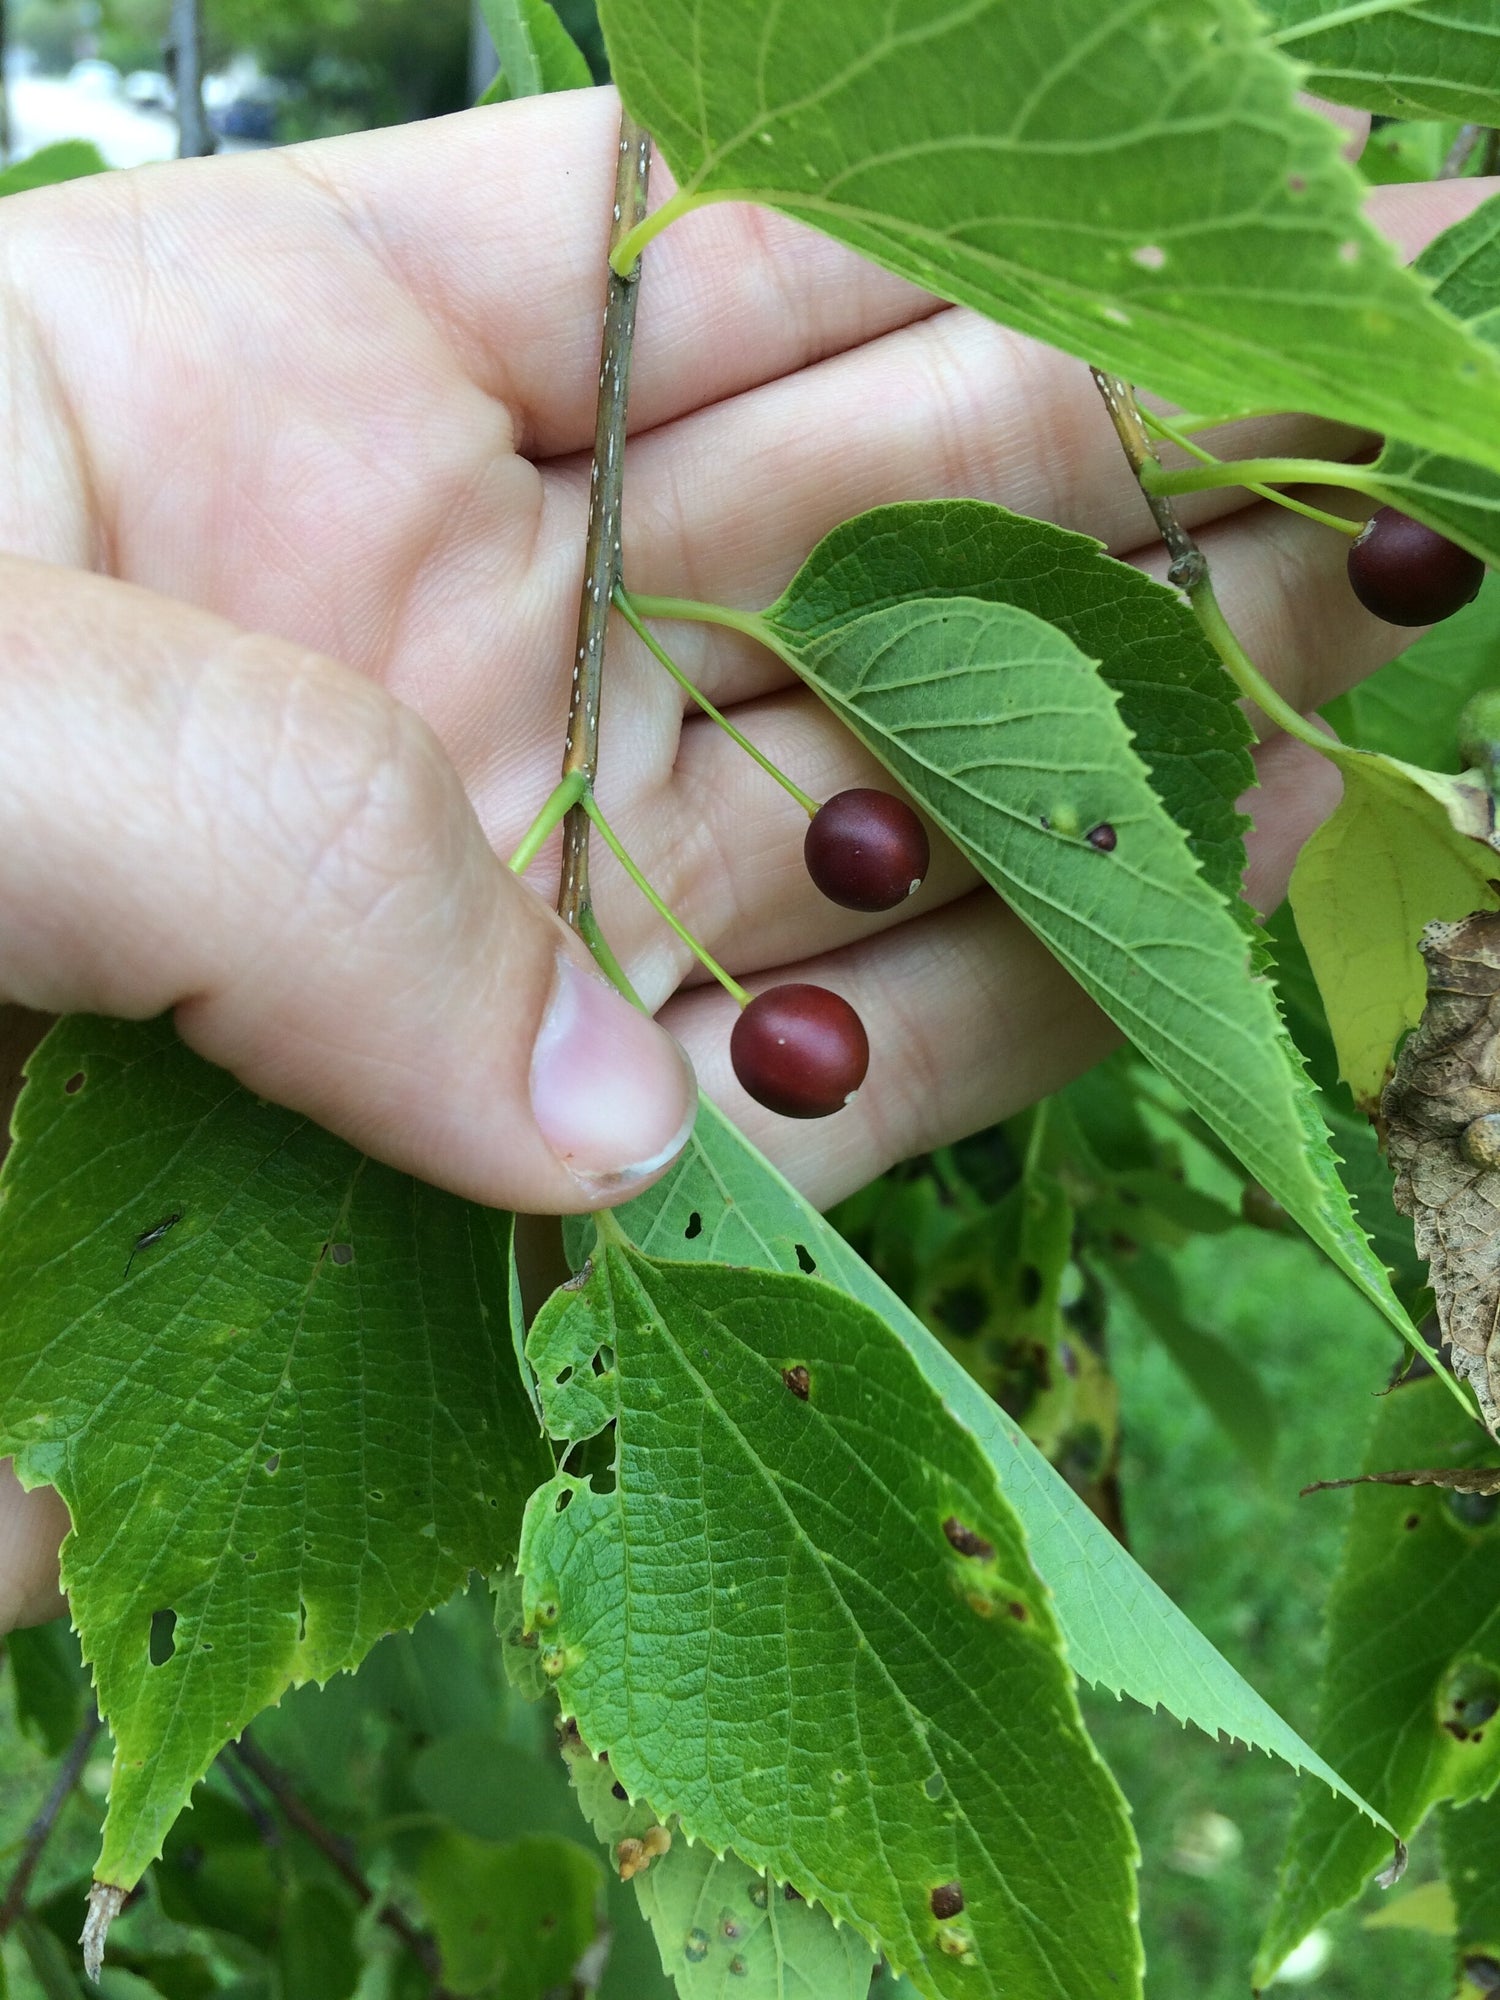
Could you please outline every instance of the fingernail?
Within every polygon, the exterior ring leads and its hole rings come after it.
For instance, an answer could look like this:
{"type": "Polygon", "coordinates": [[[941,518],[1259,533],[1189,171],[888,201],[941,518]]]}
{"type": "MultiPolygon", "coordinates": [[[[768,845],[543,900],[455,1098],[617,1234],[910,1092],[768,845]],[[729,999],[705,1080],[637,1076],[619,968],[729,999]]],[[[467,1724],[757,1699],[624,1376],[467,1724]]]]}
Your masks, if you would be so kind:
{"type": "Polygon", "coordinates": [[[696,1117],[697,1095],[694,1075],[684,1051],[666,1032],[626,1001],[603,979],[560,952],[554,986],[534,1049],[530,1083],[533,1111],[541,1133],[571,1175],[592,1193],[607,1193],[645,1180],[671,1161],[686,1142],[696,1117]]]}

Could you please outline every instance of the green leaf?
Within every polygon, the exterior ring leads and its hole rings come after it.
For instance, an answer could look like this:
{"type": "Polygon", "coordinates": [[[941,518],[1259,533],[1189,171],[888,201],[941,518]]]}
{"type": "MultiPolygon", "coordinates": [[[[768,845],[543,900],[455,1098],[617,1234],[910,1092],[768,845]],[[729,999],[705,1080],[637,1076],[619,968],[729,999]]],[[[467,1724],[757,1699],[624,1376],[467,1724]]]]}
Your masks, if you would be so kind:
{"type": "Polygon", "coordinates": [[[573,41],[548,0],[481,0],[481,10],[500,59],[500,73],[479,102],[492,103],[523,97],[591,87],[593,79],[586,59],[573,41]]]}
{"type": "Polygon", "coordinates": [[[879,1946],[928,1996],[1138,1993],[1132,1837],[1125,1807],[1084,1731],[1050,1607],[993,1470],[881,1319],[842,1292],[806,1277],[649,1260],[606,1221],[590,1278],[544,1306],[528,1342],[553,1436],[578,1441],[615,1421],[615,1487],[606,1493],[564,1474],[529,1503],[519,1565],[545,1668],[591,1749],[607,1751],[617,1780],[695,1838],[793,1886],[879,1946]],[[934,1914],[931,1893],[958,1883],[963,1911],[934,1914]]]}
{"type": "MultiPolygon", "coordinates": [[[[1398,425],[1371,470],[1383,498],[1432,525],[1491,563],[1500,563],[1500,479],[1477,437],[1467,446],[1440,447],[1430,442],[1410,442],[1415,434],[1398,425]]],[[[1430,243],[1416,261],[1415,270],[1434,286],[1433,298],[1494,353],[1500,346],[1500,196],[1493,197],[1430,243]]]]}
{"type": "Polygon", "coordinates": [[[1015,606],[1053,625],[1089,658],[1119,698],[1119,713],[1163,803],[1182,828],[1206,879],[1227,898],[1237,901],[1244,864],[1243,817],[1236,802],[1256,781],[1248,750],[1252,739],[1232,684],[1181,595],[1108,555],[1099,541],[975,500],[942,500],[877,508],[847,521],[827,535],[772,614],[780,632],[798,647],[835,637],[851,618],[917,600],[959,597],[1015,606]]]}
{"type": "MultiPolygon", "coordinates": [[[[1409,1838],[1436,1802],[1483,1797],[1500,1781],[1500,1732],[1476,1720],[1500,1705],[1500,1509],[1495,1502],[1433,1488],[1357,1487],[1340,1571],[1329,1606],[1327,1653],[1320,1699],[1319,1748],[1380,1809],[1403,1838],[1409,1838]]],[[[1341,1800],[1309,1790],[1299,1799],[1273,1912],[1257,1963],[1257,1984],[1263,1984],[1315,1924],[1358,1894],[1390,1857],[1389,1842],[1341,1800]]],[[[1485,1460],[1489,1442],[1457,1409],[1442,1384],[1430,1377],[1396,1390],[1378,1407],[1364,1470],[1457,1467],[1485,1460]]]]}
{"type": "Polygon", "coordinates": [[[319,1882],[305,1882],[292,1885],[278,1927],[276,1960],[280,1983],[279,2000],[350,2000],[362,1970],[354,1938],[354,1913],[346,1896],[319,1882]]]}
{"type": "Polygon", "coordinates": [[[216,1751],[292,1684],[354,1667],[378,1638],[444,1600],[472,1568],[496,1569],[513,1553],[524,1497],[551,1466],[515,1369],[507,1318],[509,1218],[468,1205],[366,1160],[301,1117],[254,1100],[179,1043],[168,1025],[75,1020],[59,1024],[30,1063],[0,1188],[0,1452],[14,1451],[22,1481],[55,1485],[72,1511],[63,1580],[117,1750],[99,1879],[132,1886],[216,1751]]]}
{"type": "MultiPolygon", "coordinates": [[[[1470,1803],[1461,1808],[1445,1807],[1438,1813],[1445,1878],[1452,1897],[1460,1968],[1473,1958],[1490,1959],[1500,1966],[1500,1873],[1494,1859],[1500,1851],[1500,1792],[1486,1800],[1470,1803]]],[[[1476,1981],[1471,1990],[1475,1999],[1487,1989],[1476,1981]]]]}
{"type": "Polygon", "coordinates": [[[707,200],[756,200],[815,225],[917,283],[1198,410],[1304,409],[1500,467],[1500,362],[1435,308],[1362,214],[1362,185],[1328,123],[1295,103],[1299,72],[1265,43],[1259,14],[1242,0],[908,0],[895,10],[844,0],[763,9],[737,0],[600,0],[614,74],[628,106],[659,142],[680,190],[644,227],[645,235],[707,200]]]}
{"type": "Polygon", "coordinates": [[[55,1620],[43,1626],[11,1632],[5,1640],[5,1655],[11,1670],[17,1723],[53,1756],[60,1756],[72,1741],[82,1722],[86,1690],[77,1639],[63,1620],[55,1620]]]}
{"type": "Polygon", "coordinates": [[[1455,119],[1485,124],[1500,123],[1500,0],[1348,0],[1261,0],[1274,28],[1272,42],[1311,70],[1306,87],[1334,100],[1393,118],[1455,119]]]}
{"type": "MultiPolygon", "coordinates": [[[[1392,1176],[1369,1120],[1353,1109],[1346,1090],[1338,1083],[1337,1060],[1318,989],[1288,905],[1283,905],[1266,926],[1273,950],[1277,983],[1291,1034],[1305,1058],[1341,1163],[1341,1176],[1353,1197],[1362,1229],[1368,1231],[1374,1251],[1392,1275],[1393,1283],[1409,1309],[1427,1282],[1426,1264],[1416,1256],[1412,1219],[1394,1209],[1392,1176]]],[[[1427,1305],[1412,1316],[1420,1319],[1427,1305]]]]}
{"type": "Polygon", "coordinates": [[[1276,1424],[1274,1409],[1258,1376],[1234,1348],[1208,1328],[1188,1320],[1175,1272],[1169,1260],[1150,1251],[1108,1258],[1106,1267],[1113,1289],[1123,1295],[1141,1321],[1162,1344],[1232,1445],[1262,1478],[1269,1473],[1275,1450],[1276,1424]]]}
{"type": "MultiPolygon", "coordinates": [[[[1122,1547],[1018,1428],[828,1223],[804,1201],[716,1108],[704,1102],[691,1142],[678,1163],[655,1187],[613,1213],[640,1249],[658,1257],[740,1265],[767,1271],[810,1271],[872,1308],[908,1349],[953,1421],[984,1457],[1023,1526],[1032,1562],[1048,1588],[1074,1670],[1085,1680],[1218,1734],[1261,1748],[1343,1790],[1343,1782],[1243,1680],[1122,1547]]],[[[570,1235],[575,1251],[594,1226],[585,1220],[570,1235]]]]}
{"type": "Polygon", "coordinates": [[[1498,904],[1492,881],[1500,872],[1500,858],[1488,840],[1495,821],[1489,792],[1370,752],[1342,752],[1336,757],[1345,787],[1340,805],[1304,845],[1291,877],[1288,897],[1324,1003],[1342,1076],[1361,1107],[1374,1112],[1399,1039],[1420,1019],[1426,1000],[1426,971],[1417,948],[1424,926],[1431,921],[1456,919],[1498,904]]]}
{"type": "MultiPolygon", "coordinates": [[[[835,1926],[827,1912],[785,1891],[730,1853],[718,1857],[707,1847],[675,1836],[668,1850],[650,1859],[630,1881],[641,1913],[651,1926],[664,1970],[672,1977],[679,2000],[868,2000],[874,1960],[871,1951],[851,1928],[835,1926]]],[[[592,1756],[575,1737],[572,1751],[564,1744],[579,1803],[599,1839],[615,1852],[621,1839],[640,1838],[658,1823],[649,1807],[619,1796],[612,1766],[592,1756]]]]}
{"type": "Polygon", "coordinates": [[[1322,712],[1341,738],[1353,747],[1378,752],[1435,771],[1452,774],[1459,772],[1458,719],[1470,697],[1484,688],[1500,685],[1500,586],[1490,580],[1475,601],[1435,627],[1399,657],[1325,707],[1322,712]]]}
{"type": "Polygon", "coordinates": [[[0,171],[0,197],[57,184],[107,171],[107,163],[93,144],[82,140],[66,140],[44,147],[28,157],[0,171]]]}
{"type": "Polygon", "coordinates": [[[418,1871],[418,1890],[440,1945],[444,1988],[458,1995],[483,1996],[483,2000],[538,2000],[571,1986],[577,1965],[598,1935],[603,1884],[599,1865],[575,1842],[541,1834],[500,1846],[455,1833],[444,1833],[428,1845],[418,1871]]]}
{"type": "Polygon", "coordinates": [[[1252,972],[1253,948],[1244,928],[1202,874],[1181,830],[1158,800],[1109,690],[1090,661],[1060,632],[1012,605],[965,599],[913,600],[861,615],[852,589],[843,620],[828,619],[811,638],[798,629],[797,607],[805,592],[820,593],[824,551],[820,546],[771,611],[746,626],[757,629],[934,817],[1004,899],[1267,1189],[1407,1338],[1412,1330],[1353,1217],[1301,1066],[1281,1022],[1270,982],[1252,972]],[[1113,847],[1099,852],[1087,836],[1101,826],[1113,831],[1113,847]]]}

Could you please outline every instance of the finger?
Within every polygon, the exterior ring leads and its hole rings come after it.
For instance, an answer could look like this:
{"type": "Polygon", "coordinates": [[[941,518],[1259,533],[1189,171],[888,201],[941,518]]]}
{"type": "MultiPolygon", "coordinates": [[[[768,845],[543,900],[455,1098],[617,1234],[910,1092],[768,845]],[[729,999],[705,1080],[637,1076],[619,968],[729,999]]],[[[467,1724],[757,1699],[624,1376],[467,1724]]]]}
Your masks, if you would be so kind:
{"type": "Polygon", "coordinates": [[[72,1524],[66,1508],[57,1494],[44,1486],[28,1493],[21,1487],[9,1460],[0,1460],[0,1633],[43,1623],[63,1614],[67,1608],[59,1590],[58,1557],[60,1543],[72,1524]]]}
{"type": "Polygon", "coordinates": [[[304,1112],[376,1157],[483,1203],[565,1213],[622,1198],[676,1154],[690,1118],[690,1079],[676,1046],[597,978],[578,940],[492,855],[456,777],[426,726],[363,678],[323,659],[118,584],[0,559],[0,997],[50,1012],[89,1011],[143,1019],[172,1007],[185,1040],[260,1094],[304,1112]]]}
{"type": "MultiPolygon", "coordinates": [[[[770,1113],[747,1096],[733,1075],[728,1052],[736,1006],[718,987],[680,993],[661,1016],[689,1049],[705,1091],[817,1207],[828,1207],[897,1162],[1008,1117],[1067,1083],[1118,1044],[1120,1034],[1048,951],[990,891],[982,890],[891,932],[751,980],[756,991],[789,977],[827,985],[851,1001],[865,1022],[872,1048],[868,1078],[850,1106],[825,1121],[788,1120],[770,1113]]],[[[1337,802],[1338,783],[1326,761],[1296,745],[1256,753],[1266,785],[1241,801],[1258,819],[1250,840],[1249,885],[1262,908],[1280,902],[1295,852],[1337,802]]]]}
{"type": "Polygon", "coordinates": [[[1367,143],[1372,121],[1370,112],[1342,105],[1309,93],[1299,93],[1299,102],[1305,107],[1316,112],[1338,128],[1343,137],[1343,156],[1352,162],[1358,161],[1367,143]]]}

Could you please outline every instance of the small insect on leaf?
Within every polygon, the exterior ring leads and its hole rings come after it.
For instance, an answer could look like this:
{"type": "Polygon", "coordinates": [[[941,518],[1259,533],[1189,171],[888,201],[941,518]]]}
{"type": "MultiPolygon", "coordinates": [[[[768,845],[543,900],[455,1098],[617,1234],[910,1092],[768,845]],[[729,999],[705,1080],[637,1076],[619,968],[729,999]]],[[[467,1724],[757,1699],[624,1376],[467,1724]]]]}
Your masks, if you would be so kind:
{"type": "Polygon", "coordinates": [[[156,1245],[175,1227],[182,1221],[184,1210],[174,1210],[148,1229],[140,1233],[134,1241],[123,1276],[128,1277],[136,1255],[156,1245]]]}

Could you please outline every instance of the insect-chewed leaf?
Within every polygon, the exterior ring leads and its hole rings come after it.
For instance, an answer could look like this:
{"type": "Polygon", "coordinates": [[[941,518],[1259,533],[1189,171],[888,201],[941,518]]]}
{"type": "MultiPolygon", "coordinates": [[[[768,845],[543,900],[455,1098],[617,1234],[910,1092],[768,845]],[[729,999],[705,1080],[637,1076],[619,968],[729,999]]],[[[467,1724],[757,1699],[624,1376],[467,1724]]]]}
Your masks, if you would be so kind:
{"type": "Polygon", "coordinates": [[[1395,0],[1351,6],[1344,0],[1261,0],[1274,27],[1273,42],[1293,58],[1312,67],[1307,87],[1333,100],[1396,118],[1467,120],[1482,124],[1500,123],[1500,0],[1395,0]]]}
{"type": "Polygon", "coordinates": [[[1362,188],[1329,125],[1295,103],[1299,72],[1270,46],[1249,0],[935,0],[803,0],[796,6],[753,6],[742,0],[600,0],[614,74],[628,105],[659,142],[681,189],[660,220],[704,200],[755,199],[809,222],[920,284],[1198,410],[1305,409],[1500,466],[1500,361],[1430,302],[1362,215],[1362,188]]]}
{"type": "Polygon", "coordinates": [[[1056,1623],[994,1472],[881,1319],[813,1278],[646,1259],[607,1222],[588,1282],[549,1301],[528,1340],[553,1434],[570,1439],[595,1429],[605,1400],[616,1418],[615,1486],[609,1493],[562,1475],[529,1504],[520,1557],[528,1616],[565,1709],[626,1790],[697,1838],[815,1899],[878,1946],[929,1996],[1127,1996],[1140,1990],[1129,1815],[1081,1725],[1056,1623]],[[961,1884],[962,1913],[934,1914],[933,1891],[961,1884]],[[985,1553],[963,1554],[945,1525],[951,1519],[973,1531],[985,1553]],[[789,1390],[786,1371],[807,1369],[807,1396],[789,1390]]]}
{"type": "MultiPolygon", "coordinates": [[[[1398,426],[1372,469],[1386,499],[1472,550],[1490,564],[1500,564],[1500,475],[1492,466],[1474,462],[1483,455],[1473,446],[1444,450],[1411,442],[1398,426]]],[[[1469,328],[1474,338],[1493,351],[1500,349],[1500,196],[1494,197],[1431,242],[1416,260],[1415,270],[1433,286],[1434,300],[1469,328]]]]}
{"type": "Polygon", "coordinates": [[[0,1451],[14,1451],[24,1481],[55,1485],[73,1514],[63,1577],[117,1753],[99,1878],[126,1889],[140,1877],[212,1756],[291,1684],[354,1667],[378,1638],[444,1601],[472,1568],[497,1569],[514,1551],[524,1499],[553,1466],[521,1386],[508,1323],[510,1218],[469,1205],[368,1161],[299,1116],[256,1101],[181,1045],[168,1025],[64,1021],[31,1061],[0,1190],[0,1451]]]}
{"type": "Polygon", "coordinates": [[[750,622],[870,748],[970,857],[981,873],[1265,1187],[1405,1335],[1411,1328],[1355,1220],[1305,1075],[1242,925],[1201,872],[1182,829],[1165,811],[1121,719],[1114,692],[1066,635],[1015,605],[956,597],[913,599],[865,612],[851,591],[843,618],[824,617],[812,637],[798,629],[797,608],[804,592],[821,595],[825,544],[815,551],[778,604],[750,622]],[[1088,837],[1103,827],[1114,836],[1107,848],[1088,837]]]}
{"type": "MultiPolygon", "coordinates": [[[[973,1450],[981,1455],[1020,1520],[1032,1561],[1048,1587],[1072,1667],[1087,1681],[1203,1728],[1259,1747],[1341,1791],[1344,1782],[1256,1693],[1135,1561],[1031,1442],[828,1222],[797,1193],[714,1106],[704,1103],[690,1144],[674,1168],[642,1196],[614,1211],[615,1219],[640,1248],[663,1259],[738,1265],[769,1272],[812,1272],[870,1308],[905,1349],[973,1450]]],[[[583,1218],[570,1231],[571,1254],[580,1265],[595,1225],[583,1218]]]]}
{"type": "Polygon", "coordinates": [[[1500,987],[1500,913],[1481,912],[1458,923],[1432,925],[1421,942],[1428,969],[1428,1003],[1419,1025],[1402,1048],[1394,1077],[1381,1098],[1398,1208],[1413,1216],[1418,1252],[1428,1260],[1440,1326],[1451,1347],[1454,1371],[1473,1387],[1490,1430],[1500,1430],[1500,1339],[1495,1332],[1500,1306],[1500,987]]]}
{"type": "Polygon", "coordinates": [[[692,1846],[661,1828],[650,1808],[630,1801],[609,1763],[593,1757],[574,1734],[562,1744],[582,1809],[618,1868],[627,1867],[640,1910],[650,1924],[665,1969],[681,2000],[838,2000],[868,2000],[875,1959],[854,1930],[836,1926],[825,1911],[750,1868],[732,1853],[717,1857],[703,1842],[692,1846]]]}
{"type": "Polygon", "coordinates": [[[1500,876],[1494,802],[1487,789],[1473,781],[1439,776],[1376,753],[1337,751],[1344,788],[1340,805],[1306,842],[1293,871],[1288,896],[1324,1005],[1342,1076],[1364,1109],[1375,1110],[1398,1041],[1422,1017],[1425,975],[1417,946],[1425,928],[1435,921],[1457,919],[1497,900],[1491,879],[1500,876]]]}
{"type": "MultiPolygon", "coordinates": [[[[1500,1777],[1500,1496],[1373,1483],[1357,1487],[1338,1579],[1329,1606],[1327,1650],[1320,1697],[1319,1747],[1380,1808],[1403,1839],[1410,1837],[1436,1802],[1484,1797],[1500,1777]]],[[[1281,1962],[1322,1919],[1358,1894],[1390,1860],[1390,1841],[1337,1798],[1310,1790],[1302,1793],[1289,1838],[1275,1908],[1258,1956],[1256,1985],[1265,1985],[1281,1962]]],[[[1444,1386],[1430,1376],[1392,1391],[1378,1406],[1366,1460],[1372,1470],[1403,1464],[1473,1464],[1495,1456],[1483,1434],[1458,1411],[1444,1386]]]]}

